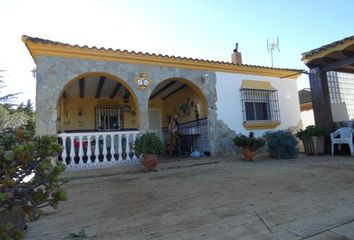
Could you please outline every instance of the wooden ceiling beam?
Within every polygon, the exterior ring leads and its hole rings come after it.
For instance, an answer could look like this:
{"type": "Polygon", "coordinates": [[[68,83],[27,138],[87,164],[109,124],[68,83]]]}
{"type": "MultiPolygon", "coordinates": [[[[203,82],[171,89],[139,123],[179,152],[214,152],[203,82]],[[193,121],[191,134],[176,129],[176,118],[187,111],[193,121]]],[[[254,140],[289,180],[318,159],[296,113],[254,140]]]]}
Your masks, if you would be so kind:
{"type": "Polygon", "coordinates": [[[121,84],[120,83],[116,83],[116,85],[112,91],[110,97],[112,99],[113,99],[119,90],[121,86],[121,84]]]}
{"type": "Polygon", "coordinates": [[[102,76],[101,76],[98,84],[96,93],[95,98],[99,98],[101,94],[104,83],[105,83],[106,77],[102,76]]]}
{"type": "Polygon", "coordinates": [[[162,100],[164,100],[169,97],[181,90],[185,88],[186,87],[188,86],[185,84],[183,85],[170,93],[169,94],[162,98],[162,100]]]}
{"type": "Polygon", "coordinates": [[[350,57],[349,57],[339,60],[336,61],[327,65],[322,67],[322,71],[324,72],[331,71],[335,71],[337,69],[350,65],[354,63],[354,55],[350,57]]]}
{"type": "Polygon", "coordinates": [[[81,78],[79,81],[79,92],[80,98],[84,98],[85,92],[85,78],[81,78]]]}
{"type": "Polygon", "coordinates": [[[154,94],[150,96],[150,99],[152,99],[156,97],[162,93],[164,91],[169,88],[176,83],[176,81],[172,81],[170,82],[163,87],[159,90],[154,93],[154,94]]]}
{"type": "Polygon", "coordinates": [[[352,51],[346,50],[342,50],[341,52],[344,56],[349,57],[350,57],[354,55],[354,52],[352,51]]]}
{"type": "Polygon", "coordinates": [[[332,63],[336,61],[337,59],[329,57],[323,57],[322,60],[327,63],[332,63]]]}

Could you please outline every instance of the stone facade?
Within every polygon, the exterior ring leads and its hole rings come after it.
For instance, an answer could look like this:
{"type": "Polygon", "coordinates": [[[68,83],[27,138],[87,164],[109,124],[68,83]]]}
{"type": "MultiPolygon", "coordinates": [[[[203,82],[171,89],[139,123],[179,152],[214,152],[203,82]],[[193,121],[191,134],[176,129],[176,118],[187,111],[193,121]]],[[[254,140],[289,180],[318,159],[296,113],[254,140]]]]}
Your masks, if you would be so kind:
{"type": "Polygon", "coordinates": [[[70,58],[41,56],[36,59],[37,67],[37,84],[36,107],[37,111],[36,126],[37,133],[40,135],[57,133],[57,122],[58,116],[57,109],[57,105],[63,90],[67,84],[83,75],[88,73],[107,74],[113,76],[121,81],[130,89],[132,94],[136,97],[140,119],[140,131],[143,132],[149,131],[148,103],[151,93],[158,84],[165,80],[173,78],[182,79],[188,82],[200,90],[206,101],[208,106],[208,135],[211,155],[215,155],[226,151],[223,142],[225,139],[220,138],[220,130],[223,134],[227,134],[227,129],[218,123],[216,111],[216,105],[217,97],[215,85],[216,85],[216,74],[211,71],[194,70],[171,67],[158,66],[143,64],[132,64],[116,62],[86,60],[70,58]],[[139,90],[133,81],[142,70],[152,79],[151,88],[144,90],[139,90]],[[207,79],[201,77],[207,75],[207,79]]]}
{"type": "Polygon", "coordinates": [[[236,147],[233,142],[233,138],[236,136],[236,132],[232,130],[221,120],[217,120],[216,124],[215,124],[213,129],[210,130],[214,133],[215,140],[216,138],[214,149],[214,154],[220,156],[231,156],[239,154],[239,148],[236,147]]]}

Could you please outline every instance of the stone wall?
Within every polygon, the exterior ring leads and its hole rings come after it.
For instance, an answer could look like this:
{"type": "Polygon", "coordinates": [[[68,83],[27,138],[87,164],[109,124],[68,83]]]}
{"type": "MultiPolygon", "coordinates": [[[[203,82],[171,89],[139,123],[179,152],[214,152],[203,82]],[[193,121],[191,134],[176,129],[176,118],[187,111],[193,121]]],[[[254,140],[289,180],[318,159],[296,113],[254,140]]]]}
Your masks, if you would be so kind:
{"type": "Polygon", "coordinates": [[[224,156],[232,156],[240,154],[240,149],[235,146],[233,142],[233,138],[236,136],[236,132],[232,130],[221,120],[217,120],[215,125],[213,129],[210,130],[214,133],[215,140],[216,138],[217,140],[214,146],[215,151],[214,153],[215,155],[224,156]]]}
{"type": "Polygon", "coordinates": [[[186,80],[199,90],[205,98],[208,105],[208,137],[211,154],[214,155],[223,152],[224,147],[220,141],[225,141],[218,136],[220,136],[219,129],[225,135],[227,131],[225,127],[221,127],[217,120],[216,107],[217,96],[215,87],[216,83],[216,74],[210,71],[206,71],[140,64],[130,64],[126,63],[86,60],[69,58],[40,56],[36,59],[37,67],[37,86],[36,107],[37,111],[36,126],[37,134],[41,135],[57,133],[57,118],[58,120],[57,106],[60,96],[65,86],[73,80],[78,79],[88,73],[107,74],[113,76],[126,84],[134,93],[138,103],[138,109],[140,117],[140,131],[145,132],[149,130],[148,103],[151,93],[156,86],[164,80],[173,78],[186,80]],[[133,81],[143,69],[152,80],[152,84],[150,88],[146,90],[139,90],[133,81]],[[207,78],[201,79],[207,74],[207,78]]]}

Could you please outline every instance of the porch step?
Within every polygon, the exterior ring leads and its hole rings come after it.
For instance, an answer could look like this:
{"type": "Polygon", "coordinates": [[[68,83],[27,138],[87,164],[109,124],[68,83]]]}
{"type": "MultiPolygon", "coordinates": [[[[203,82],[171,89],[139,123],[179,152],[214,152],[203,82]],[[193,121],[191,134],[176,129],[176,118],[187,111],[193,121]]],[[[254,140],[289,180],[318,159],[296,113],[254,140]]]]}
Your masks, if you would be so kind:
{"type": "MultiPolygon", "coordinates": [[[[97,177],[106,176],[110,176],[120,174],[129,174],[145,172],[146,171],[142,165],[143,164],[137,165],[121,165],[105,167],[94,169],[81,169],[69,170],[64,172],[61,177],[71,180],[97,177]]],[[[170,169],[183,168],[194,167],[202,165],[213,164],[217,164],[221,162],[227,160],[224,158],[202,157],[197,159],[193,158],[178,158],[166,160],[159,160],[157,166],[157,171],[161,171],[170,169]]]]}
{"type": "Polygon", "coordinates": [[[61,178],[65,178],[70,180],[79,179],[91,178],[105,176],[110,176],[120,174],[134,173],[141,172],[145,169],[144,168],[143,166],[139,164],[140,165],[115,165],[109,166],[93,169],[94,168],[86,169],[84,168],[72,170],[68,170],[64,172],[61,176],[61,178]]]}

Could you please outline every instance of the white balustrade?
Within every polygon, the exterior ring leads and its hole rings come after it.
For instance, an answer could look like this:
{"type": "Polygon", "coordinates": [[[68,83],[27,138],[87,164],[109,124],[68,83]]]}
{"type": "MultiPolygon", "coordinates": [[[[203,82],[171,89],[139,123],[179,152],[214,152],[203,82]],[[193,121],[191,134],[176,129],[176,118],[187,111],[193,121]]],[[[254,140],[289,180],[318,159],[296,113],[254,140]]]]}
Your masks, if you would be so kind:
{"type": "Polygon", "coordinates": [[[139,134],[139,131],[121,131],[117,132],[97,132],[63,133],[58,134],[63,146],[63,150],[61,156],[61,160],[69,169],[82,168],[91,168],[116,164],[138,164],[138,159],[134,151],[135,140],[139,134]]]}

